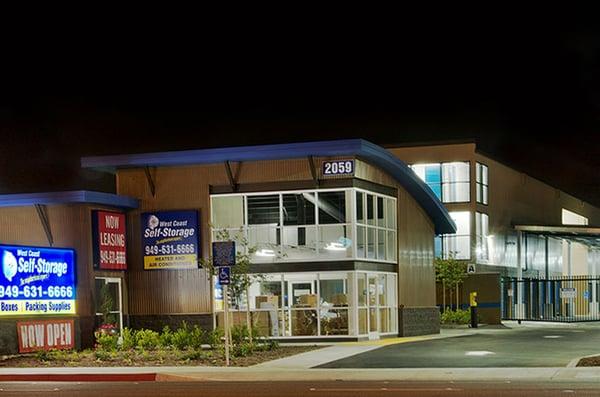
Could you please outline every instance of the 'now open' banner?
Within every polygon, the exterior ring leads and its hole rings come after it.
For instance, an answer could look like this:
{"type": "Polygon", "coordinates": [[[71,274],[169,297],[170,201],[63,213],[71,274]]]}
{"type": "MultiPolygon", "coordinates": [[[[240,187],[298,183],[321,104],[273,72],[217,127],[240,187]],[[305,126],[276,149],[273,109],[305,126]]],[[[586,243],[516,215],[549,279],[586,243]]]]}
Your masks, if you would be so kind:
{"type": "Polygon", "coordinates": [[[17,330],[19,346],[19,352],[22,353],[44,350],[59,349],[73,349],[75,345],[74,320],[70,319],[59,319],[61,320],[27,321],[17,322],[17,330]]]}

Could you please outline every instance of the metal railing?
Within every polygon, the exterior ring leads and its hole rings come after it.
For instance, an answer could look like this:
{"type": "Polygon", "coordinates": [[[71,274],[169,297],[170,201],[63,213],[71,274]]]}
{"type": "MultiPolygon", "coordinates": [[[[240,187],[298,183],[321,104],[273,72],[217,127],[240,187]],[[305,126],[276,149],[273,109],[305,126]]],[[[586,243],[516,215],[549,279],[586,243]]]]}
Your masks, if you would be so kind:
{"type": "Polygon", "coordinates": [[[569,322],[600,321],[600,276],[562,276],[542,279],[506,277],[501,280],[501,296],[502,320],[569,322]]]}

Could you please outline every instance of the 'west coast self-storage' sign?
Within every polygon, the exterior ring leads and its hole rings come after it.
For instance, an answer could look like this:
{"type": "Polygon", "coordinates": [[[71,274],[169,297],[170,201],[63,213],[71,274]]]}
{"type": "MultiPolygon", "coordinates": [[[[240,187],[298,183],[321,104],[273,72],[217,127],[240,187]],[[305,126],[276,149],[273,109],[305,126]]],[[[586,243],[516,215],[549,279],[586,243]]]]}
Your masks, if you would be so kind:
{"type": "Polygon", "coordinates": [[[93,243],[94,267],[99,269],[114,270],[127,270],[126,253],[126,233],[125,214],[99,210],[92,212],[92,225],[93,243]]]}
{"type": "Polygon", "coordinates": [[[70,249],[61,249],[18,246],[0,245],[0,259],[2,267],[2,273],[0,277],[0,316],[75,314],[76,285],[75,280],[75,251],[70,249]]]}
{"type": "Polygon", "coordinates": [[[17,322],[17,331],[19,346],[19,352],[24,353],[41,350],[60,349],[73,349],[75,346],[74,320],[69,319],[64,320],[30,321],[17,322]]]}
{"type": "Polygon", "coordinates": [[[143,253],[145,270],[165,269],[189,269],[198,268],[199,244],[198,221],[198,212],[193,211],[166,211],[143,213],[141,216],[143,253]]]}

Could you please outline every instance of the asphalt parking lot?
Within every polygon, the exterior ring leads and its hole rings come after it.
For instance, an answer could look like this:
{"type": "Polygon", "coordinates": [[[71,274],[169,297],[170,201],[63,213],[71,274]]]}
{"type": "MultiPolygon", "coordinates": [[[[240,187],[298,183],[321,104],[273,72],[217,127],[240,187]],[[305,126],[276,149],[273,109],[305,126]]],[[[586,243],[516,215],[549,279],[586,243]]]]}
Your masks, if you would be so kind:
{"type": "Polygon", "coordinates": [[[447,368],[492,367],[565,367],[575,358],[600,353],[600,326],[582,324],[573,326],[550,326],[546,325],[497,330],[470,335],[409,343],[389,345],[378,349],[321,365],[317,368],[447,368]]]}

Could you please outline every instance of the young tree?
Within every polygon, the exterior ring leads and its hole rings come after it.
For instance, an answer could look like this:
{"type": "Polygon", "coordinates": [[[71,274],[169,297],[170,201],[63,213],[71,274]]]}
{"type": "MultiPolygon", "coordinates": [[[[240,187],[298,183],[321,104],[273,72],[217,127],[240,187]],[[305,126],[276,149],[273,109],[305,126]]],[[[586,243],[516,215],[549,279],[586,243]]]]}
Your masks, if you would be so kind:
{"type": "Polygon", "coordinates": [[[455,259],[453,254],[448,259],[437,258],[435,259],[436,279],[442,282],[443,296],[443,305],[445,311],[445,295],[446,287],[450,288],[451,299],[452,301],[452,290],[455,289],[456,301],[456,308],[458,309],[460,304],[459,299],[459,287],[464,281],[467,276],[467,272],[466,271],[467,265],[464,263],[455,259]]]}

